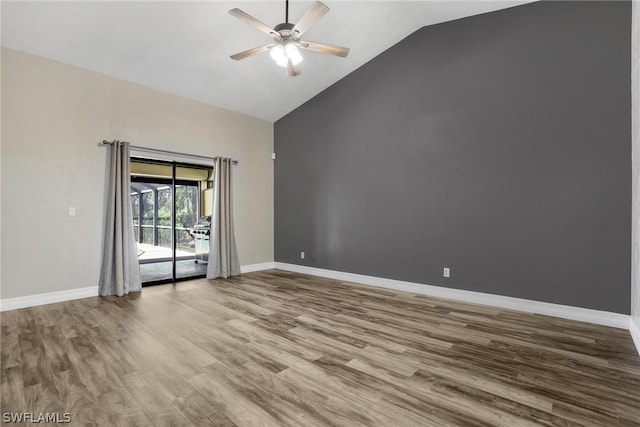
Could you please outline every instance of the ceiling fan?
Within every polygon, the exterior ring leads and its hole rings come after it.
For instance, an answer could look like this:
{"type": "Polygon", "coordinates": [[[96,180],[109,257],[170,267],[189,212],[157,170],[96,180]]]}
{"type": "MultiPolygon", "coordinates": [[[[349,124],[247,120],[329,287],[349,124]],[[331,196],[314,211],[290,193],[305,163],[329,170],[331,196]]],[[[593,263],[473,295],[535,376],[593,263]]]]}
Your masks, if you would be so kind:
{"type": "Polygon", "coordinates": [[[318,0],[296,24],[289,23],[289,1],[286,0],[285,11],[285,22],[277,25],[272,29],[260,21],[237,8],[230,10],[229,14],[252,26],[273,38],[273,43],[251,49],[231,55],[232,59],[239,60],[268,51],[277,64],[286,68],[288,76],[296,76],[302,74],[297,66],[303,59],[298,48],[324,54],[346,57],[349,52],[348,48],[301,40],[301,36],[314,25],[316,21],[326,14],[329,10],[327,6],[318,0]]]}

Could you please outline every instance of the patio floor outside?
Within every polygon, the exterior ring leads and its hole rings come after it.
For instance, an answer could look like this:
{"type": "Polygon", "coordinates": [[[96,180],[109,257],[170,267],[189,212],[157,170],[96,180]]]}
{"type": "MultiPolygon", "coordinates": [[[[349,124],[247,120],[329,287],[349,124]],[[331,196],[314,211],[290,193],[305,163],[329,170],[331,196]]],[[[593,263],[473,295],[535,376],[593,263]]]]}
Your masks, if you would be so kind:
{"type": "MultiPolygon", "coordinates": [[[[142,243],[138,243],[138,257],[140,264],[140,270],[143,283],[172,279],[172,252],[171,248],[142,243]]],[[[178,249],[176,252],[176,279],[199,276],[206,274],[207,263],[198,257],[196,262],[196,253],[178,249]]]]}

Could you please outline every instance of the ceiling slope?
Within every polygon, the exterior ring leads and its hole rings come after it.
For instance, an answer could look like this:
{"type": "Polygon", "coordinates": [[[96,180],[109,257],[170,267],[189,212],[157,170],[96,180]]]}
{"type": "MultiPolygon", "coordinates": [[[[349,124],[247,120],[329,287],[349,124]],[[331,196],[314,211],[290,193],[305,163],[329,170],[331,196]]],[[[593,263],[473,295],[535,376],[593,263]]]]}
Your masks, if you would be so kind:
{"type": "MultiPolygon", "coordinates": [[[[332,10],[304,35],[309,40],[350,47],[351,51],[347,59],[304,52],[304,61],[299,65],[303,75],[293,78],[287,77],[284,69],[275,65],[268,53],[237,62],[230,59],[230,54],[268,43],[269,37],[228,15],[228,10],[238,7],[270,26],[284,21],[284,1],[245,1],[223,2],[211,1],[181,2],[124,1],[83,2],[73,1],[2,1],[2,46],[37,55],[234,111],[271,121],[275,121],[423,26],[514,6],[529,1],[324,1],[332,10]]],[[[308,1],[290,1],[290,21],[296,22],[314,2],[308,1]]]]}

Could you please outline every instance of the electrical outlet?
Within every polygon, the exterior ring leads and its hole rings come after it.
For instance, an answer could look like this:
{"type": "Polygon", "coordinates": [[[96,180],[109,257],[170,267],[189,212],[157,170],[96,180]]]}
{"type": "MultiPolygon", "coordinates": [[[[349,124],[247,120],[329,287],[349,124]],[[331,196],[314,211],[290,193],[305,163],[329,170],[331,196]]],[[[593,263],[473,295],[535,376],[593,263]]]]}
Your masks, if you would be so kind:
{"type": "Polygon", "coordinates": [[[448,278],[450,277],[450,268],[446,268],[446,266],[443,270],[443,277],[448,278]]]}
{"type": "Polygon", "coordinates": [[[300,258],[303,259],[305,259],[305,252],[301,252],[300,254],[300,258]]]}
{"type": "Polygon", "coordinates": [[[76,208],[71,206],[69,207],[68,208],[68,216],[71,217],[75,217],[76,215],[76,208]]]}

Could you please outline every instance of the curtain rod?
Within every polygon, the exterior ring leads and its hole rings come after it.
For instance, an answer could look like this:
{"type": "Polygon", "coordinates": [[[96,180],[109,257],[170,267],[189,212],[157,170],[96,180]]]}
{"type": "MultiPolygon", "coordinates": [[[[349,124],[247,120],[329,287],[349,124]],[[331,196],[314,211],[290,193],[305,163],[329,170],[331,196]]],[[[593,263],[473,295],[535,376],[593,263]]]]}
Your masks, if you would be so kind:
{"type": "MultiPolygon", "coordinates": [[[[154,149],[140,146],[130,145],[130,148],[153,153],[184,156],[208,160],[216,160],[218,157],[212,157],[182,153],[166,150],[158,149],[154,149]]],[[[104,140],[100,143],[98,143],[98,146],[111,145],[114,143],[111,141],[104,140]]],[[[240,162],[237,160],[232,160],[233,165],[236,165],[240,162]]]]}

